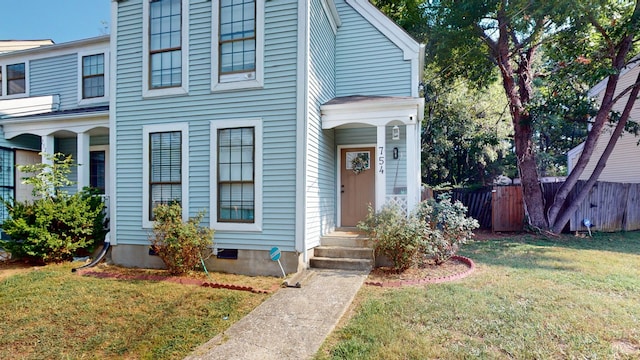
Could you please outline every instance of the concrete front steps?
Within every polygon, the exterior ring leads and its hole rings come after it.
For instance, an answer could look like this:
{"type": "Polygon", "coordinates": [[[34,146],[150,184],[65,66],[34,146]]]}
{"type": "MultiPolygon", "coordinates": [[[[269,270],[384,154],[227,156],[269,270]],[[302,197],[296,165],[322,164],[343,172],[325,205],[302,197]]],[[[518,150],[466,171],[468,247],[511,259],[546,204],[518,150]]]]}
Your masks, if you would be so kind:
{"type": "Polygon", "coordinates": [[[374,265],[373,243],[364,234],[360,233],[355,229],[346,228],[344,229],[339,229],[321,238],[321,245],[314,248],[314,255],[310,260],[310,266],[314,268],[331,269],[352,270],[367,271],[371,270],[374,265]]]}

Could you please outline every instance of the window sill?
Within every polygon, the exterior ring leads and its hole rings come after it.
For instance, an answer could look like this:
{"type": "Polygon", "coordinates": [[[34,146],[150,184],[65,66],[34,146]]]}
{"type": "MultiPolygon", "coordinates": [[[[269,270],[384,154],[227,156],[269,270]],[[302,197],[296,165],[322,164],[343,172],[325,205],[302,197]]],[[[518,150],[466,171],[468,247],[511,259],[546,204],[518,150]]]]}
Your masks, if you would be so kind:
{"type": "Polygon", "coordinates": [[[107,97],[95,97],[97,98],[81,99],[77,102],[79,106],[88,105],[92,105],[101,103],[105,103],[105,104],[109,102],[109,98],[107,97]]]}
{"type": "Polygon", "coordinates": [[[212,92],[233,91],[237,90],[254,89],[259,89],[263,88],[263,83],[255,78],[251,80],[247,80],[228,82],[222,82],[214,83],[211,90],[212,92]]]}
{"type": "Polygon", "coordinates": [[[153,98],[162,97],[177,96],[188,95],[188,90],[183,87],[171,87],[173,88],[151,89],[144,89],[142,94],[143,98],[153,98]]]}
{"type": "Polygon", "coordinates": [[[250,224],[240,223],[229,223],[213,222],[211,226],[214,230],[219,231],[245,232],[261,232],[262,228],[261,224],[254,223],[250,224]]]}

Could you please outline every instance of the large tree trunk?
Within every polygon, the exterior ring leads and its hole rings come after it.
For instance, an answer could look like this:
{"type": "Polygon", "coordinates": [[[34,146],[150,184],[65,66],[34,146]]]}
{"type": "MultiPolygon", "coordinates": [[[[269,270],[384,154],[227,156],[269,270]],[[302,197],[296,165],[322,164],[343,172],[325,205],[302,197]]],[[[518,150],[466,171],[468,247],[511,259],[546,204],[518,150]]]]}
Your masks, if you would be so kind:
{"type": "MultiPolygon", "coordinates": [[[[576,199],[561,213],[563,207],[569,194],[574,187],[590,159],[603,127],[616,100],[614,97],[621,70],[626,66],[626,60],[633,43],[640,19],[640,1],[636,1],[635,7],[628,27],[627,34],[621,41],[609,49],[612,62],[612,68],[616,71],[609,76],[602,102],[577,163],[574,168],[556,194],[554,201],[548,212],[549,225],[553,232],[559,233],[575,210],[579,203],[576,199]]],[[[613,136],[607,147],[609,153],[605,150],[599,161],[597,166],[583,190],[583,199],[590,190],[605,166],[610,153],[618,138],[613,136]]],[[[633,106],[638,93],[637,81],[632,90],[632,94],[636,96],[629,96],[625,110],[629,107],[629,113],[633,106]]],[[[623,114],[621,120],[623,128],[629,116],[623,114]]]]}
{"type": "Polygon", "coordinates": [[[586,197],[604,169],[607,161],[624,129],[639,93],[640,93],[640,71],[635,83],[628,98],[622,114],[612,134],[604,151],[585,185],[564,211],[560,212],[554,224],[552,224],[552,231],[555,233],[560,233],[566,224],[586,197]]]}

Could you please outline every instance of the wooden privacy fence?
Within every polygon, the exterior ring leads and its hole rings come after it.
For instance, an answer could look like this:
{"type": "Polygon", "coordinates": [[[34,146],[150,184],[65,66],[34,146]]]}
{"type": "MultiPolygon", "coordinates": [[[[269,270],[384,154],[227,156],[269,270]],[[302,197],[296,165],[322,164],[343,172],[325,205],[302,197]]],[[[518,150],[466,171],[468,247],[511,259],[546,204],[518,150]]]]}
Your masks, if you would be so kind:
{"type": "MultiPolygon", "coordinates": [[[[588,218],[592,225],[592,230],[608,232],[640,230],[640,184],[632,184],[601,182],[597,182],[588,195],[572,216],[565,231],[587,231],[582,221],[588,218]]],[[[468,215],[478,220],[481,228],[496,231],[523,231],[525,220],[524,204],[521,185],[504,186],[486,187],[477,190],[457,189],[450,191],[452,199],[461,201],[468,209],[468,215]]],[[[543,183],[543,193],[547,207],[546,211],[553,201],[556,193],[563,183],[543,183]]],[[[569,195],[567,202],[571,201],[584,186],[585,181],[579,181],[569,195]]],[[[437,191],[432,195],[437,197],[441,191],[437,191]]]]}

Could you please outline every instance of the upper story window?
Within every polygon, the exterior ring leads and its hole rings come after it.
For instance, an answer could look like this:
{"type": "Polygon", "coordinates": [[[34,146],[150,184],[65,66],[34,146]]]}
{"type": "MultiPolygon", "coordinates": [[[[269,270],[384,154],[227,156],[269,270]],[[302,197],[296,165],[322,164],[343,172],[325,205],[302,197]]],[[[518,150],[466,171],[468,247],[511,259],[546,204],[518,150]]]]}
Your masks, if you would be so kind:
{"type": "Polygon", "coordinates": [[[7,95],[23,94],[26,93],[26,78],[25,63],[20,63],[6,66],[7,72],[7,95]]]}
{"type": "Polygon", "coordinates": [[[152,0],[150,6],[149,28],[150,44],[149,52],[151,72],[150,77],[151,88],[157,88],[177,86],[181,85],[182,70],[181,57],[181,0],[152,0]]]}
{"type": "Polygon", "coordinates": [[[256,54],[256,18],[255,13],[256,9],[254,0],[220,0],[220,26],[219,42],[220,72],[221,76],[225,74],[253,71],[255,70],[256,54]]]}
{"type": "Polygon", "coordinates": [[[97,55],[82,56],[82,98],[87,99],[99,97],[103,97],[105,93],[105,63],[104,54],[95,54],[97,55]]]}
{"type": "Polygon", "coordinates": [[[146,20],[144,24],[145,37],[143,41],[144,58],[143,73],[144,83],[143,88],[144,96],[159,96],[181,94],[187,93],[188,57],[188,21],[187,12],[189,0],[148,0],[144,2],[143,13],[146,20]]]}
{"type": "Polygon", "coordinates": [[[263,53],[264,23],[264,0],[220,0],[214,3],[212,24],[213,36],[212,52],[213,72],[212,90],[227,90],[256,87],[261,87],[263,82],[263,65],[262,61],[263,53]]]}

